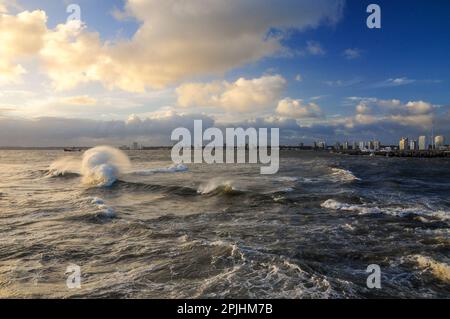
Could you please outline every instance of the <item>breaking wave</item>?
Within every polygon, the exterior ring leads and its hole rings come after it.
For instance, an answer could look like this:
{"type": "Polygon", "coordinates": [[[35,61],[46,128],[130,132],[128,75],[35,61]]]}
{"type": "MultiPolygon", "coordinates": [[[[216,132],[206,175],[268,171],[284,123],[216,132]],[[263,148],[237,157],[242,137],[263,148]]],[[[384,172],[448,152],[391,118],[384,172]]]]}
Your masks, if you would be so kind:
{"type": "Polygon", "coordinates": [[[282,177],[277,177],[276,176],[275,181],[282,182],[296,182],[300,179],[298,177],[284,176],[280,176],[282,177]]]}
{"type": "Polygon", "coordinates": [[[130,168],[130,162],[126,154],[115,148],[107,146],[100,146],[88,150],[84,153],[80,163],[80,159],[71,157],[65,157],[54,162],[50,166],[47,175],[51,177],[77,175],[81,175],[83,184],[91,186],[110,186],[117,180],[118,176],[130,168]]]}
{"type": "Polygon", "coordinates": [[[116,213],[114,209],[111,207],[106,205],[103,199],[96,197],[90,197],[92,198],[88,198],[88,200],[90,203],[91,204],[98,206],[97,207],[100,211],[101,215],[108,218],[112,218],[116,217],[116,213]]]}
{"type": "Polygon", "coordinates": [[[115,148],[107,146],[100,146],[88,150],[84,153],[82,159],[71,157],[65,157],[54,162],[50,166],[46,174],[50,177],[75,176],[82,175],[82,183],[89,186],[110,186],[115,183],[120,175],[129,173],[135,175],[146,176],[161,173],[169,173],[184,172],[188,170],[188,167],[182,164],[179,164],[163,168],[155,168],[136,171],[130,170],[131,165],[129,159],[125,153],[115,148]]]}
{"type": "Polygon", "coordinates": [[[331,168],[332,173],[330,175],[331,178],[336,181],[341,182],[349,182],[354,181],[361,180],[361,179],[357,177],[349,170],[347,170],[339,168],[333,168],[335,167],[331,168]]]}
{"type": "Polygon", "coordinates": [[[446,263],[437,261],[429,257],[424,256],[420,255],[415,255],[410,257],[416,263],[419,268],[429,272],[436,278],[444,282],[450,282],[450,265],[446,263]]]}
{"type": "Polygon", "coordinates": [[[381,208],[377,206],[372,206],[365,204],[352,204],[344,203],[337,201],[333,199],[328,199],[320,205],[323,208],[339,211],[355,212],[360,215],[371,214],[384,214],[399,217],[416,216],[435,219],[442,221],[450,221],[450,213],[445,211],[435,210],[427,210],[421,207],[397,207],[393,206],[385,207],[381,208]]]}
{"type": "Polygon", "coordinates": [[[342,203],[332,199],[327,200],[321,204],[321,207],[334,210],[356,212],[360,214],[377,214],[383,212],[377,207],[367,207],[363,205],[359,205],[342,203]]]}
{"type": "Polygon", "coordinates": [[[130,162],[126,154],[117,149],[106,146],[101,146],[90,149],[83,154],[83,158],[81,164],[81,168],[82,182],[87,185],[98,186],[110,186],[117,180],[118,175],[130,167],[130,162]]]}
{"type": "Polygon", "coordinates": [[[198,188],[197,192],[203,195],[216,193],[220,193],[220,192],[229,194],[238,191],[238,189],[234,186],[232,181],[219,179],[216,178],[211,180],[204,184],[201,184],[198,188]]]}
{"type": "MultiPolygon", "coordinates": [[[[262,290],[256,293],[250,292],[248,297],[253,298],[329,298],[342,296],[339,292],[334,290],[330,282],[326,276],[315,273],[305,267],[305,269],[294,261],[282,256],[278,256],[250,247],[243,246],[237,243],[219,240],[210,242],[196,243],[202,245],[208,245],[215,248],[218,247],[226,250],[228,256],[227,260],[231,260],[230,264],[220,273],[206,278],[198,288],[194,297],[199,298],[227,298],[234,297],[232,291],[238,291],[243,287],[260,287],[262,290]]],[[[216,262],[217,258],[211,263],[216,262]]]]}
{"type": "Polygon", "coordinates": [[[133,172],[133,174],[137,175],[148,176],[146,175],[151,175],[159,173],[169,173],[184,172],[188,171],[188,167],[186,165],[182,164],[178,164],[165,168],[157,168],[142,170],[133,172]]]}
{"type": "Polygon", "coordinates": [[[65,157],[60,159],[53,162],[46,173],[47,176],[52,177],[64,176],[79,175],[80,173],[80,163],[79,159],[71,157],[65,157]]]}

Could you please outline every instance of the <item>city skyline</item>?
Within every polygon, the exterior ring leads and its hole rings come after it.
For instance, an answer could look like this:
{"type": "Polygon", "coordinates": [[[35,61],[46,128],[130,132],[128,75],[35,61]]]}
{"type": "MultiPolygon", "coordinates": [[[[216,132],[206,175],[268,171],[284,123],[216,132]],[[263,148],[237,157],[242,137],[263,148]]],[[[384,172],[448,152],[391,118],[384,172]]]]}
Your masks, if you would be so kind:
{"type": "MultiPolygon", "coordinates": [[[[446,147],[441,150],[450,150],[450,145],[446,144],[446,139],[444,135],[429,136],[422,135],[415,139],[409,139],[409,137],[401,137],[398,144],[383,143],[382,141],[375,139],[370,140],[350,139],[344,141],[336,140],[328,144],[326,140],[318,140],[314,141],[310,144],[302,142],[295,144],[290,144],[282,145],[280,146],[293,147],[298,146],[302,147],[304,146],[316,148],[325,148],[330,147],[339,148],[345,150],[355,149],[366,150],[379,150],[383,147],[397,147],[401,150],[400,144],[404,139],[406,144],[405,150],[437,150],[441,147],[446,147]],[[414,143],[414,147],[410,146],[414,143]]],[[[127,145],[121,145],[121,149],[136,150],[141,150],[151,146],[134,141],[127,145]]],[[[202,146],[206,146],[208,142],[204,142],[202,146]]],[[[166,145],[156,145],[161,147],[168,146],[166,145]]],[[[248,147],[248,143],[244,144],[248,147]]]]}
{"type": "MultiPolygon", "coordinates": [[[[408,137],[401,137],[399,143],[403,140],[408,141],[405,145],[409,145],[405,148],[415,149],[416,147],[409,147],[411,141],[417,144],[417,149],[422,149],[424,150],[430,147],[432,148],[440,146],[450,146],[446,144],[446,139],[444,135],[435,135],[437,136],[432,135],[428,136],[424,135],[419,135],[416,139],[408,137]],[[421,144],[424,147],[420,147],[421,144]]],[[[366,145],[371,145],[370,143],[387,146],[392,146],[396,143],[384,143],[377,139],[363,140],[356,138],[351,138],[343,141],[339,140],[332,141],[332,143],[338,143],[342,145],[346,143],[355,145],[355,142],[358,148],[365,148],[366,145]]],[[[323,142],[327,143],[326,140],[318,140],[313,143],[323,142]]]]}

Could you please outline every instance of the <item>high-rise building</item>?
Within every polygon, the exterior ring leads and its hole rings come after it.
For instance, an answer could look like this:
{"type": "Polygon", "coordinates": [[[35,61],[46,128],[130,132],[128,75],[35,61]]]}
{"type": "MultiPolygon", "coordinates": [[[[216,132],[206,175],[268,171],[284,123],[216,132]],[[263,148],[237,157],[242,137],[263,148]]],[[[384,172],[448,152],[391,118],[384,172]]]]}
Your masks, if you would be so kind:
{"type": "Polygon", "coordinates": [[[402,151],[408,150],[409,146],[409,142],[408,138],[406,138],[402,137],[399,142],[399,150],[402,151]]]}
{"type": "Polygon", "coordinates": [[[426,136],[420,136],[419,139],[419,150],[424,151],[428,149],[426,136]]]}
{"type": "Polygon", "coordinates": [[[381,149],[381,145],[380,141],[376,140],[372,143],[374,144],[374,149],[375,151],[379,151],[381,149]]]}
{"type": "Polygon", "coordinates": [[[355,150],[357,149],[357,144],[358,143],[354,142],[352,144],[352,149],[355,150]]]}
{"type": "Polygon", "coordinates": [[[326,149],[326,142],[324,141],[319,141],[318,144],[318,148],[322,149],[326,149]]]}
{"type": "Polygon", "coordinates": [[[359,144],[359,148],[360,150],[364,150],[365,148],[365,142],[364,141],[360,141],[359,144]]]}
{"type": "Polygon", "coordinates": [[[414,151],[418,149],[418,145],[416,140],[411,140],[410,143],[410,147],[409,145],[410,150],[413,150],[414,151]]]}
{"type": "Polygon", "coordinates": [[[340,142],[336,142],[335,145],[335,149],[337,150],[341,150],[341,146],[340,142]]]}
{"type": "Polygon", "coordinates": [[[139,142],[133,142],[130,149],[133,150],[139,150],[140,148],[139,144],[137,143],[139,142]]]}
{"type": "Polygon", "coordinates": [[[345,143],[344,141],[343,148],[344,150],[348,150],[349,148],[349,143],[347,140],[345,143]]]}
{"type": "Polygon", "coordinates": [[[440,148],[444,147],[445,141],[444,136],[440,135],[441,136],[436,136],[435,139],[435,148],[439,150],[440,148]]]}

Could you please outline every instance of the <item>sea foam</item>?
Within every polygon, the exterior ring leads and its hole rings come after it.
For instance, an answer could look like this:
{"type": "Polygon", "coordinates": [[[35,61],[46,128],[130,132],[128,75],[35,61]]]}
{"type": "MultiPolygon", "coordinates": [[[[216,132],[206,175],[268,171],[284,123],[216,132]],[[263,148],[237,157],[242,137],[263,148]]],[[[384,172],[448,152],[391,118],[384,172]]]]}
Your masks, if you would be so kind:
{"type": "Polygon", "coordinates": [[[167,167],[159,168],[153,168],[142,170],[133,171],[128,156],[123,152],[115,148],[107,146],[99,146],[88,150],[84,153],[81,160],[75,157],[65,157],[55,161],[50,166],[47,175],[51,177],[63,176],[70,173],[81,175],[83,184],[90,186],[110,186],[118,179],[119,175],[128,174],[144,176],[162,173],[175,173],[188,171],[188,167],[183,164],[178,164],[167,167]]]}
{"type": "Polygon", "coordinates": [[[415,255],[410,258],[416,262],[417,266],[422,269],[430,271],[433,275],[435,277],[440,280],[444,282],[450,282],[450,265],[446,263],[437,261],[429,257],[420,255],[415,255]]]}
{"type": "Polygon", "coordinates": [[[414,207],[396,207],[391,205],[390,207],[379,207],[374,205],[362,204],[352,204],[344,203],[337,201],[333,199],[328,199],[320,205],[323,208],[339,211],[354,212],[360,215],[371,214],[383,214],[398,217],[407,217],[412,215],[422,219],[423,222],[427,222],[430,218],[433,219],[442,221],[447,222],[450,220],[450,213],[446,211],[438,210],[427,210],[420,206],[414,207]]]}
{"type": "Polygon", "coordinates": [[[330,175],[333,180],[347,182],[356,181],[361,179],[357,177],[351,172],[351,171],[339,168],[331,168],[332,172],[330,175]]]}
{"type": "Polygon", "coordinates": [[[79,174],[80,172],[80,164],[79,159],[71,157],[64,157],[53,162],[50,166],[47,175],[49,177],[63,176],[69,173],[74,173],[79,174]]]}
{"type": "Polygon", "coordinates": [[[87,185],[100,186],[111,186],[117,179],[119,174],[125,171],[131,166],[127,155],[118,149],[107,146],[100,146],[88,150],[83,154],[83,158],[81,164],[81,168],[82,182],[87,185]]]}
{"type": "Polygon", "coordinates": [[[132,174],[145,176],[150,175],[161,173],[170,173],[183,172],[188,171],[188,167],[186,165],[182,164],[177,164],[172,166],[164,168],[155,168],[143,170],[141,170],[133,172],[134,173],[132,174]]]}
{"type": "Polygon", "coordinates": [[[226,193],[231,193],[236,190],[234,186],[232,181],[220,179],[221,178],[216,178],[211,180],[206,183],[200,185],[197,191],[200,194],[204,194],[202,195],[208,194],[219,191],[226,193]]]}
{"type": "Polygon", "coordinates": [[[368,214],[377,214],[383,212],[377,207],[369,207],[362,205],[358,205],[343,203],[337,201],[332,199],[327,200],[321,204],[321,207],[334,210],[342,211],[355,212],[361,215],[368,214]]]}

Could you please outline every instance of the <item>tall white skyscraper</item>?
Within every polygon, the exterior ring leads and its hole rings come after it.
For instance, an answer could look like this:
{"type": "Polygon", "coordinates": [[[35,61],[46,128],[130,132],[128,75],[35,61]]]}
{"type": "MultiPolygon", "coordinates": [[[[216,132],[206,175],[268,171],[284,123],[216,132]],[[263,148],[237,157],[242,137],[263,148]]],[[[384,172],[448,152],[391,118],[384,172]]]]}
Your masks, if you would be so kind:
{"type": "Polygon", "coordinates": [[[426,136],[420,136],[419,139],[419,150],[423,151],[428,149],[426,136]]]}
{"type": "Polygon", "coordinates": [[[349,148],[349,143],[347,140],[345,143],[344,141],[343,148],[344,150],[348,150],[349,148]]]}
{"type": "Polygon", "coordinates": [[[404,151],[409,149],[409,142],[408,138],[401,138],[399,144],[399,149],[400,151],[404,151]]]}
{"type": "Polygon", "coordinates": [[[360,150],[364,150],[365,148],[365,142],[364,141],[360,141],[359,144],[359,148],[360,150]]]}
{"type": "Polygon", "coordinates": [[[436,136],[435,139],[435,148],[438,149],[439,149],[439,148],[444,146],[445,142],[444,136],[440,135],[441,136],[436,136]]]}
{"type": "Polygon", "coordinates": [[[376,140],[372,143],[374,144],[374,149],[375,151],[379,151],[381,147],[381,145],[380,141],[376,140]]]}

